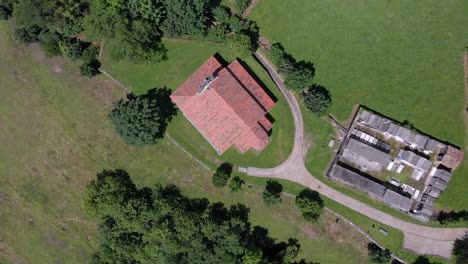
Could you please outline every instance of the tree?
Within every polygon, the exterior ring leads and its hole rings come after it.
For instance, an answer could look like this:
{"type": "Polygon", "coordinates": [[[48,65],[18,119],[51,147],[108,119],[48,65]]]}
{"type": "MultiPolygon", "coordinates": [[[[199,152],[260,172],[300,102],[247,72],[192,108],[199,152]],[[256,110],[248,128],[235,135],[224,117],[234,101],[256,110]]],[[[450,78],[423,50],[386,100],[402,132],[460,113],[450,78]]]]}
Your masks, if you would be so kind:
{"type": "Polygon", "coordinates": [[[251,3],[251,0],[235,0],[236,6],[236,7],[238,10],[241,15],[247,8],[251,3]]]}
{"type": "Polygon", "coordinates": [[[56,32],[45,31],[47,32],[42,32],[39,37],[41,46],[47,56],[51,57],[56,56],[61,54],[61,49],[59,44],[63,37],[58,33],[56,32]]]}
{"type": "Polygon", "coordinates": [[[213,185],[218,188],[222,188],[222,187],[226,186],[227,183],[231,175],[232,171],[232,167],[233,167],[231,163],[225,162],[218,167],[212,178],[213,185]]]}
{"type": "Polygon", "coordinates": [[[269,206],[274,205],[281,202],[281,193],[283,189],[283,187],[279,182],[272,180],[268,180],[263,193],[263,200],[265,204],[269,206]]]}
{"type": "Polygon", "coordinates": [[[199,36],[203,36],[208,29],[210,9],[210,0],[173,0],[171,1],[165,1],[165,7],[166,15],[162,23],[161,28],[165,36],[170,37],[199,36]]]}
{"type": "Polygon", "coordinates": [[[156,143],[158,139],[162,138],[168,123],[172,120],[172,116],[176,114],[176,109],[169,97],[171,91],[166,88],[160,88],[158,89],[151,89],[147,94],[139,96],[129,94],[126,100],[121,100],[114,104],[113,108],[109,115],[113,123],[116,130],[121,136],[127,144],[134,145],[144,145],[156,143]]]}
{"type": "Polygon", "coordinates": [[[385,263],[389,263],[391,259],[391,251],[387,249],[384,250],[374,243],[370,243],[372,242],[368,243],[368,254],[372,262],[373,261],[374,263],[378,263],[382,264],[385,263]]]}
{"type": "Polygon", "coordinates": [[[73,60],[79,59],[82,55],[84,50],[86,49],[88,44],[76,38],[63,38],[59,43],[60,50],[62,54],[69,58],[73,60]]]}
{"type": "Polygon", "coordinates": [[[101,64],[98,60],[94,59],[92,60],[84,62],[80,67],[79,67],[81,75],[89,77],[92,77],[97,75],[100,73],[99,69],[101,65],[101,64]]]}
{"type": "Polygon", "coordinates": [[[315,74],[315,70],[314,65],[310,62],[302,61],[298,61],[300,62],[295,63],[291,72],[287,74],[285,81],[285,85],[292,90],[301,90],[312,85],[313,85],[313,79],[315,74]]]}
{"type": "Polygon", "coordinates": [[[455,263],[458,264],[464,264],[468,263],[468,232],[466,232],[466,233],[457,239],[455,240],[452,251],[452,254],[455,258],[455,263]]]}
{"type": "Polygon", "coordinates": [[[16,40],[23,44],[29,44],[37,41],[40,33],[40,29],[36,27],[28,28],[18,27],[20,28],[16,28],[14,34],[16,40]]]}
{"type": "Polygon", "coordinates": [[[240,177],[236,175],[236,176],[233,177],[230,182],[229,187],[232,193],[233,192],[237,192],[241,190],[242,189],[242,185],[245,184],[245,181],[240,178],[240,177]]]}
{"type": "Polygon", "coordinates": [[[229,36],[226,43],[229,48],[232,49],[239,58],[245,58],[251,55],[253,51],[253,45],[251,40],[249,36],[246,35],[241,33],[240,33],[229,36]]]}
{"type": "Polygon", "coordinates": [[[4,0],[0,1],[0,20],[6,20],[10,18],[13,12],[13,10],[14,0],[4,0]]]}
{"type": "Polygon", "coordinates": [[[332,103],[331,96],[328,90],[324,87],[318,84],[314,84],[301,94],[304,101],[304,105],[313,113],[318,116],[324,115],[324,114],[328,113],[332,103]]]}
{"type": "Polygon", "coordinates": [[[249,209],[240,203],[227,208],[221,203],[210,203],[206,198],[191,198],[184,195],[176,185],[163,186],[157,185],[152,189],[146,188],[138,189],[124,170],[102,171],[86,188],[83,202],[84,210],[87,215],[99,220],[98,230],[100,237],[100,244],[98,250],[91,258],[90,263],[250,263],[289,263],[297,256],[300,246],[296,239],[290,239],[286,242],[277,242],[268,235],[268,230],[257,226],[252,229],[249,220],[249,209]]]}
{"type": "Polygon", "coordinates": [[[301,210],[303,216],[307,221],[312,222],[316,222],[319,218],[322,213],[324,205],[324,201],[321,198],[318,192],[309,189],[305,189],[300,192],[298,196],[296,196],[295,203],[297,207],[301,210]]]}

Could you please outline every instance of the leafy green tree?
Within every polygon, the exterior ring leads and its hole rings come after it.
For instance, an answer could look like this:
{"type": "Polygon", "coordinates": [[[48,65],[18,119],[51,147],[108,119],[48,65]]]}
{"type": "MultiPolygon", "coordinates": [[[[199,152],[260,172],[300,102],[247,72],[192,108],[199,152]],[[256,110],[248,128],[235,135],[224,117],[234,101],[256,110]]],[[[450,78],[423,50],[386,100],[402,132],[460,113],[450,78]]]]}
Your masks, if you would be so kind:
{"type": "Polygon", "coordinates": [[[136,145],[144,145],[156,143],[158,139],[162,138],[168,123],[172,120],[172,116],[176,114],[176,109],[169,97],[171,92],[168,88],[151,89],[147,94],[139,96],[129,94],[126,100],[121,100],[114,104],[113,109],[109,115],[113,123],[116,130],[127,144],[136,145]]]}
{"type": "Polygon", "coordinates": [[[100,73],[99,69],[101,65],[101,64],[98,60],[94,59],[93,59],[89,61],[86,61],[79,67],[81,75],[89,77],[92,77],[97,75],[100,73]]]}
{"type": "Polygon", "coordinates": [[[140,189],[136,188],[126,171],[116,170],[114,171],[104,171],[98,174],[97,180],[92,181],[86,188],[83,201],[84,211],[90,216],[100,220],[98,228],[100,239],[99,250],[90,258],[90,263],[277,263],[288,263],[294,259],[299,250],[300,246],[295,239],[290,239],[286,242],[277,242],[268,235],[268,230],[257,226],[252,229],[249,220],[249,209],[240,204],[233,205],[227,208],[221,203],[210,203],[206,198],[196,199],[184,196],[176,186],[172,185],[165,186],[157,185],[154,189],[144,188],[140,189]]]}
{"type": "Polygon", "coordinates": [[[41,4],[40,0],[20,0],[14,4],[13,15],[18,26],[28,29],[33,28],[37,28],[42,29],[46,27],[46,19],[51,14],[47,14],[43,7],[43,4],[41,4]]]}
{"type": "Polygon", "coordinates": [[[331,96],[328,90],[324,87],[320,85],[314,84],[302,93],[303,101],[304,99],[304,105],[313,113],[318,116],[322,115],[327,114],[332,104],[331,96]]]}
{"type": "Polygon", "coordinates": [[[318,192],[309,189],[305,189],[300,192],[298,196],[296,196],[295,203],[297,207],[301,210],[303,216],[307,221],[311,222],[315,222],[318,220],[322,213],[324,205],[324,201],[321,198],[318,192]]]}
{"type": "Polygon", "coordinates": [[[166,16],[162,23],[161,28],[165,36],[170,37],[200,36],[202,36],[207,32],[209,20],[210,8],[210,0],[173,0],[169,1],[165,1],[165,6],[166,16]]]}
{"type": "Polygon", "coordinates": [[[42,32],[39,37],[40,41],[40,44],[47,56],[51,57],[59,55],[61,55],[61,49],[59,44],[63,37],[58,33],[56,32],[45,31],[47,32],[42,32]]]}
{"type": "Polygon", "coordinates": [[[368,242],[368,254],[372,262],[381,264],[385,263],[389,263],[391,259],[391,251],[387,249],[384,250],[375,244],[370,242],[369,244],[368,242]]]}
{"type": "Polygon", "coordinates": [[[218,188],[222,188],[222,187],[226,186],[228,181],[231,176],[233,166],[231,163],[225,162],[218,167],[212,178],[213,185],[218,188]]]}
{"type": "Polygon", "coordinates": [[[128,0],[127,3],[128,12],[132,18],[141,18],[149,20],[158,24],[163,18],[163,1],[157,0],[128,0]]]}
{"type": "Polygon", "coordinates": [[[315,73],[315,69],[313,64],[309,62],[304,61],[300,61],[295,63],[292,72],[288,73],[285,79],[285,84],[289,89],[294,90],[301,90],[312,85],[313,85],[313,80],[315,73]]]}
{"type": "Polygon", "coordinates": [[[253,249],[246,249],[242,260],[242,264],[257,264],[261,262],[262,258],[262,251],[257,248],[253,249]]]}
{"type": "Polygon", "coordinates": [[[251,3],[251,0],[235,0],[236,6],[236,7],[238,10],[241,15],[247,8],[251,3]]]}
{"type": "Polygon", "coordinates": [[[456,240],[455,241],[453,245],[452,254],[455,258],[455,263],[458,264],[464,264],[468,263],[468,232],[465,233],[465,234],[456,240]]]}
{"type": "Polygon", "coordinates": [[[242,185],[245,184],[245,181],[240,178],[240,177],[236,175],[236,176],[233,177],[230,182],[229,187],[232,193],[233,192],[237,192],[241,190],[242,189],[242,185]]]}
{"type": "Polygon", "coordinates": [[[94,45],[89,45],[83,52],[81,58],[82,61],[86,62],[90,62],[97,59],[99,54],[99,49],[98,47],[94,45]]]}
{"type": "Polygon", "coordinates": [[[87,45],[87,44],[76,38],[65,38],[59,41],[59,47],[62,54],[69,58],[73,60],[79,59],[82,55],[87,45]]]}
{"type": "Polygon", "coordinates": [[[20,27],[15,29],[14,36],[16,40],[23,44],[27,44],[32,43],[37,41],[39,37],[40,31],[37,27],[27,28],[20,27]]]}
{"type": "Polygon", "coordinates": [[[268,180],[263,193],[263,199],[264,203],[268,206],[274,205],[281,202],[282,201],[281,196],[281,192],[282,194],[283,187],[279,182],[272,180],[268,180]]]}
{"type": "Polygon", "coordinates": [[[250,37],[244,34],[238,33],[240,34],[235,34],[228,37],[226,43],[229,48],[232,49],[239,58],[245,58],[251,55],[253,51],[253,45],[251,40],[250,37]]]}

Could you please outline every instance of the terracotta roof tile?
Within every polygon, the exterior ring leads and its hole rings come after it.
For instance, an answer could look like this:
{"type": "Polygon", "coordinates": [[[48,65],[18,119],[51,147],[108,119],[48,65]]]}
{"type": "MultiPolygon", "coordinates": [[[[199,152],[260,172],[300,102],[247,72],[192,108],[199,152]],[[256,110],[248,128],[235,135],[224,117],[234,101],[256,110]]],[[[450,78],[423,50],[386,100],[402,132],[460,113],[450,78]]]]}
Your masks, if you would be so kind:
{"type": "Polygon", "coordinates": [[[268,144],[269,138],[267,133],[272,127],[271,123],[264,115],[276,104],[247,72],[237,60],[224,69],[215,57],[211,57],[187,80],[172,94],[171,98],[188,119],[220,154],[234,145],[242,154],[251,148],[259,152],[268,144]],[[208,89],[198,94],[200,86],[210,74],[217,77],[210,85],[208,89]]]}

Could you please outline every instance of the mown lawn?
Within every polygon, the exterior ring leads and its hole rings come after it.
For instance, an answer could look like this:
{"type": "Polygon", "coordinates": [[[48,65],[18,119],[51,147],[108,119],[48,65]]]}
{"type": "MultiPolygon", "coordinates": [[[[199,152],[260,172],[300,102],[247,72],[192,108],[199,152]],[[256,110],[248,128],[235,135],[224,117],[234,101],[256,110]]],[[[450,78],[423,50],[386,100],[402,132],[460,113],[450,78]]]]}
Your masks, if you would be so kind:
{"type": "Polygon", "coordinates": [[[331,215],[325,214],[318,225],[310,225],[303,221],[290,198],[285,198],[281,205],[273,207],[264,207],[261,200],[261,188],[252,187],[235,194],[211,187],[211,174],[189,158],[166,139],[153,146],[139,148],[126,146],[115,133],[107,117],[111,102],[123,96],[122,92],[102,76],[89,80],[78,75],[77,64],[61,59],[47,60],[37,47],[25,48],[18,46],[12,39],[12,31],[8,23],[0,22],[0,88],[2,92],[0,99],[0,182],[0,262],[25,263],[86,263],[89,256],[98,245],[96,223],[82,215],[81,204],[84,186],[102,169],[122,168],[128,171],[139,186],[151,186],[157,183],[176,183],[188,195],[208,198],[213,201],[221,201],[227,204],[242,202],[251,208],[252,224],[268,227],[272,237],[284,240],[290,237],[297,237],[302,245],[301,256],[322,263],[342,263],[343,258],[349,263],[367,263],[364,239],[346,224],[336,223],[331,215]]]}
{"type": "MultiPolygon", "coordinates": [[[[244,63],[257,78],[264,88],[269,90],[278,100],[275,107],[269,112],[275,120],[269,145],[259,154],[249,151],[242,155],[233,147],[220,156],[202,136],[186,119],[180,111],[168,128],[169,134],[180,144],[198,158],[213,167],[223,161],[228,161],[239,166],[274,167],[286,159],[292,148],[294,127],[291,114],[287,104],[263,68],[252,58],[245,59],[244,63]]],[[[193,41],[165,40],[165,44],[169,51],[168,60],[160,63],[144,64],[138,64],[126,62],[114,62],[104,51],[103,68],[133,91],[141,94],[152,88],[165,86],[173,90],[177,89],[195,70],[213,54],[218,53],[228,62],[232,61],[234,57],[230,51],[223,45],[214,43],[193,41]]]]}
{"type": "MultiPolygon", "coordinates": [[[[272,42],[281,42],[295,58],[313,61],[316,67],[316,81],[331,90],[333,101],[332,114],[343,121],[349,118],[353,105],[361,104],[400,121],[407,120],[417,128],[439,139],[450,142],[464,148],[465,130],[463,112],[466,107],[464,103],[463,71],[462,58],[468,39],[466,28],[468,24],[468,2],[463,0],[434,1],[380,1],[364,0],[342,1],[337,0],[325,1],[298,0],[294,1],[268,0],[261,0],[248,17],[258,23],[261,35],[266,37],[272,42]]],[[[465,194],[468,187],[468,165],[466,158],[463,167],[457,170],[447,189],[438,201],[438,207],[456,210],[467,209],[468,198],[465,194]]]]}

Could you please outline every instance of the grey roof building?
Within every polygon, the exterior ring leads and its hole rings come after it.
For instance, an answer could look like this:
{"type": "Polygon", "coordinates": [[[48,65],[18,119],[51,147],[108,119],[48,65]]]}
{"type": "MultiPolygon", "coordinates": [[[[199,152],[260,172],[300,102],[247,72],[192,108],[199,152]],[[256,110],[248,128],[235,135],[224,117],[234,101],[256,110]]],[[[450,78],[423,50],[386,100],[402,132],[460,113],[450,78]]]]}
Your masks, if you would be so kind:
{"type": "Polygon", "coordinates": [[[431,161],[430,161],[423,157],[418,155],[415,153],[408,150],[406,150],[400,149],[400,150],[397,155],[397,156],[400,160],[416,169],[424,172],[428,172],[432,165],[431,161]]]}
{"type": "Polygon", "coordinates": [[[382,197],[386,189],[383,185],[366,178],[358,174],[339,165],[334,165],[330,174],[330,176],[336,179],[341,181],[346,184],[350,185],[366,192],[370,195],[378,198],[382,197]]]}
{"type": "Polygon", "coordinates": [[[441,191],[445,190],[447,187],[447,182],[446,182],[439,178],[433,177],[431,180],[431,185],[436,188],[440,190],[441,191]]]}
{"type": "Polygon", "coordinates": [[[371,170],[380,170],[387,165],[391,158],[390,155],[375,148],[359,141],[353,138],[351,138],[345,148],[341,157],[342,160],[367,168],[371,170]]]}
{"type": "Polygon", "coordinates": [[[445,145],[436,140],[431,138],[429,138],[424,147],[424,151],[433,152],[435,152],[436,148],[438,147],[442,147],[445,145]]]}
{"type": "Polygon", "coordinates": [[[426,188],[425,193],[426,194],[434,198],[438,198],[440,194],[441,191],[438,189],[433,187],[433,186],[430,185],[426,188]]]}
{"type": "Polygon", "coordinates": [[[433,213],[434,211],[433,206],[429,205],[426,203],[419,203],[417,206],[416,210],[420,212],[419,213],[428,216],[426,217],[430,217],[433,213]]]}
{"type": "Polygon", "coordinates": [[[390,120],[383,117],[379,115],[374,114],[367,111],[362,111],[359,117],[359,122],[366,125],[376,129],[380,131],[381,132],[385,132],[388,128],[391,122],[390,120]]]}
{"type": "Polygon", "coordinates": [[[437,169],[436,169],[434,174],[433,177],[436,177],[443,180],[443,181],[447,182],[451,179],[452,175],[452,173],[446,170],[439,168],[437,169]]]}
{"type": "Polygon", "coordinates": [[[421,203],[428,204],[426,205],[433,206],[434,202],[436,199],[426,194],[421,198],[421,203]]]}
{"type": "Polygon", "coordinates": [[[411,209],[412,203],[411,199],[389,189],[387,189],[382,199],[385,203],[392,207],[396,208],[402,211],[407,212],[411,209]]]}

